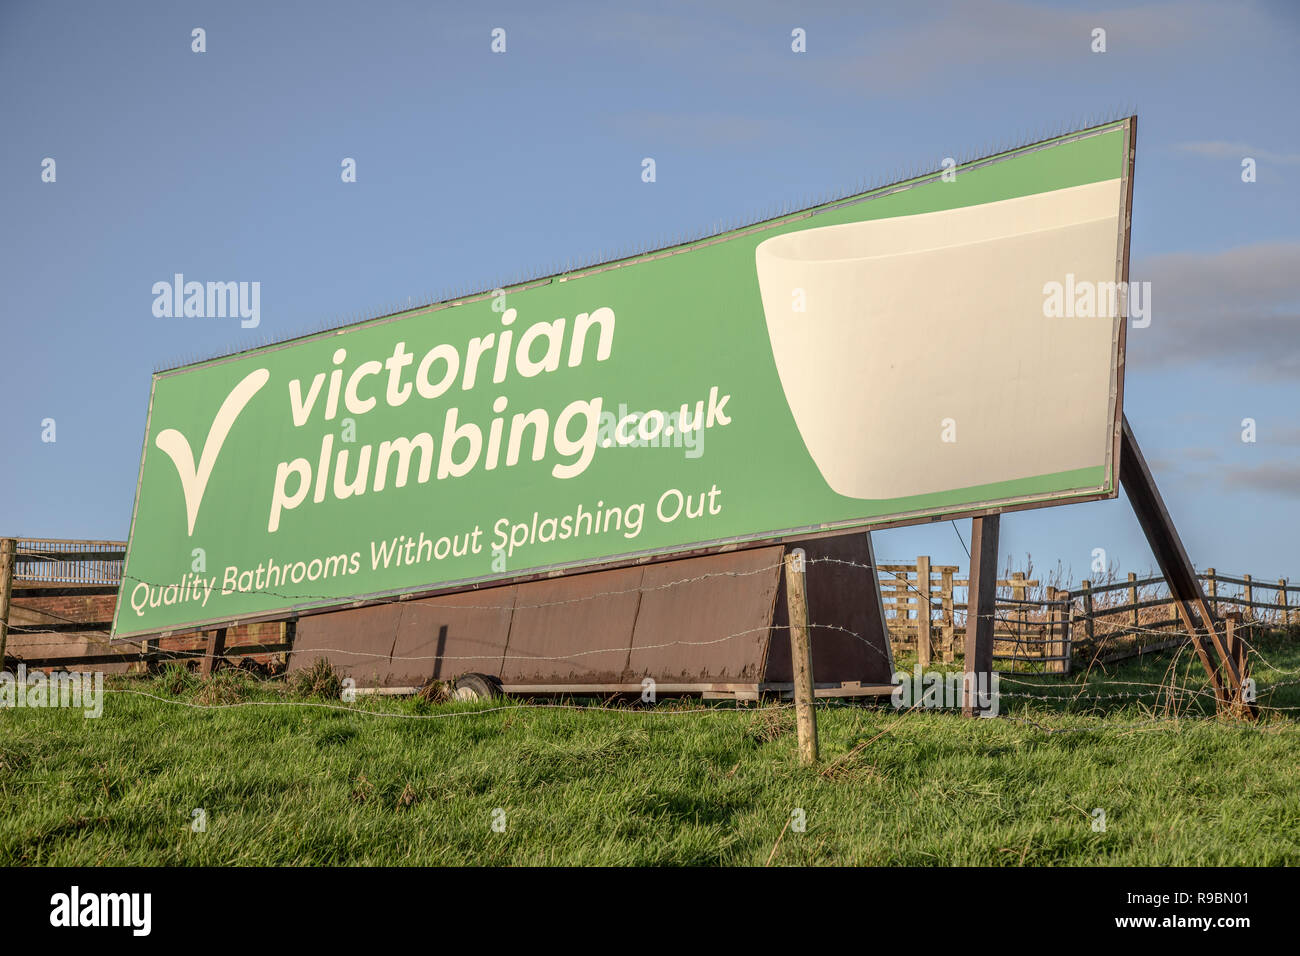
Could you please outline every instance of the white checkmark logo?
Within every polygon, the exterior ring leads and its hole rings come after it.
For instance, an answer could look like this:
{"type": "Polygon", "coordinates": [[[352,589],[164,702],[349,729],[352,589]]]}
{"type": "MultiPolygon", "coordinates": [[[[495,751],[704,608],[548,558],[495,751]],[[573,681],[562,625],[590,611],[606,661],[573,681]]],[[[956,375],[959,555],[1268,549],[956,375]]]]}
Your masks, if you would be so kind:
{"type": "Polygon", "coordinates": [[[269,379],[269,370],[259,369],[246,376],[230,393],[214,417],[196,469],[190,444],[183,434],[174,429],[165,429],[156,436],[156,446],[171,458],[180,479],[185,500],[188,523],[188,534],[192,535],[199,508],[209,479],[219,453],[236,419],[247,404],[269,379]]]}

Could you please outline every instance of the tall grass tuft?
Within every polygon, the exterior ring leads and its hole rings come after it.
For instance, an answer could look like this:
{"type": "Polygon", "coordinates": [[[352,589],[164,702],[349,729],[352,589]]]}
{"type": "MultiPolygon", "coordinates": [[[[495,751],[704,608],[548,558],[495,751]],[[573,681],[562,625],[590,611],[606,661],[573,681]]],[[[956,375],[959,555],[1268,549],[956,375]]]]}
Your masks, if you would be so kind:
{"type": "Polygon", "coordinates": [[[342,679],[328,660],[322,657],[316,659],[310,667],[290,675],[289,688],[294,696],[305,698],[311,697],[332,700],[339,700],[342,690],[342,679]]]}

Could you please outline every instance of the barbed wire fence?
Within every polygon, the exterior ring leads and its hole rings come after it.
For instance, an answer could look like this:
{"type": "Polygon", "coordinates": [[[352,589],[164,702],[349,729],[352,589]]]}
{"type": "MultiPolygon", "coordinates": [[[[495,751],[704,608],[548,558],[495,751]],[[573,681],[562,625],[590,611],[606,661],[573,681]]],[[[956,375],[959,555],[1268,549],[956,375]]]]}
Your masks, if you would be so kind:
{"type": "MultiPolygon", "coordinates": [[[[1050,733],[1117,729],[1113,722],[1090,727],[1051,727],[1043,722],[1043,712],[1074,718],[1104,715],[1107,707],[1133,705],[1152,714],[1142,725],[1215,718],[1195,706],[1216,701],[1208,681],[1191,678],[1192,667],[1177,671],[1190,642],[1175,647],[1162,682],[1127,680],[1094,674],[1095,657],[1081,680],[1042,675],[999,673],[999,681],[1016,689],[1000,689],[999,698],[1011,704],[1048,705],[1033,715],[1003,712],[999,716],[1050,733]]],[[[434,713],[413,713],[381,708],[379,698],[363,695],[352,703],[293,700],[251,700],[203,703],[129,687],[109,687],[105,693],[138,697],[199,710],[239,707],[312,707],[378,717],[424,720],[489,714],[512,708],[582,710],[653,716],[732,713],[715,703],[697,707],[663,708],[576,703],[579,694],[543,703],[528,698],[487,706],[465,706],[434,713]]],[[[574,661],[590,656],[630,650],[627,644],[589,648],[558,655],[512,654],[500,649],[486,654],[397,654],[304,643],[291,648],[301,658],[323,655],[462,665],[502,662],[574,661]]],[[[1261,713],[1289,718],[1300,706],[1274,703],[1278,691],[1300,684],[1300,672],[1271,664],[1247,636],[1264,632],[1269,624],[1250,620],[1237,628],[1252,662],[1271,677],[1257,689],[1256,705],[1261,713]]],[[[516,609],[552,608],[648,590],[664,591],[712,578],[769,574],[781,567],[780,563],[747,570],[731,570],[692,575],[653,586],[604,591],[557,601],[517,604],[516,609]]],[[[155,642],[132,639],[113,643],[152,656],[153,663],[184,663],[240,655],[241,645],[233,645],[217,655],[196,647],[160,650],[155,642]]],[[[784,630],[786,625],[770,624],[717,635],[706,640],[669,640],[637,646],[637,650],[664,650],[721,645],[766,631],[784,630]]],[[[811,574],[818,565],[836,565],[887,576],[929,604],[934,596],[921,591],[909,578],[883,566],[831,557],[810,557],[806,563],[811,574]]],[[[33,648],[66,646],[67,638],[38,624],[9,624],[15,634],[51,637],[44,641],[24,641],[23,650],[30,658],[33,648]]],[[[863,643],[874,653],[888,657],[891,649],[848,628],[816,623],[815,609],[809,627],[814,634],[832,632],[863,643]]],[[[1006,639],[1014,640],[1023,619],[1002,608],[985,614],[1006,639]]],[[[79,634],[109,638],[108,631],[44,608],[39,614],[76,626],[79,634]]],[[[425,600],[398,596],[374,600],[371,604],[399,604],[425,613],[441,610],[425,600]]],[[[330,599],[329,595],[289,594],[267,589],[257,592],[282,600],[303,603],[330,599]]],[[[282,693],[285,685],[276,676],[245,671],[248,677],[282,693]]],[[[780,700],[747,707],[747,712],[789,710],[793,705],[780,700]]],[[[1169,638],[1169,629],[1131,625],[1129,631],[1169,638]]],[[[457,604],[458,611],[500,610],[500,604],[457,604]]],[[[156,586],[119,571],[121,579],[156,586]]],[[[44,553],[22,548],[19,555],[44,553]]],[[[902,712],[922,709],[919,701],[902,712]]],[[[42,659],[31,657],[34,667],[42,659]]]]}

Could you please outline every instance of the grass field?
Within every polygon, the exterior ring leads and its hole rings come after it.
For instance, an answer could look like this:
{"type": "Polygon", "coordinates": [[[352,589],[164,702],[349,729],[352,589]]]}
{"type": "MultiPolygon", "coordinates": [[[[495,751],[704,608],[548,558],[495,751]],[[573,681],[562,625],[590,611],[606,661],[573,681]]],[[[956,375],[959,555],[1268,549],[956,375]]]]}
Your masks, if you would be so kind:
{"type": "Polygon", "coordinates": [[[1267,708],[1257,725],[1220,721],[1196,713],[1204,698],[1184,695],[1181,707],[1156,698],[1154,684],[1196,685],[1197,663],[1187,651],[1069,679],[1027,676],[1004,682],[1001,718],[966,721],[949,712],[898,712],[888,706],[822,706],[818,714],[823,760],[817,769],[801,768],[796,759],[792,711],[665,701],[655,708],[614,710],[544,709],[515,702],[485,713],[486,705],[364,698],[352,705],[294,696],[282,685],[228,670],[205,683],[188,674],[112,679],[102,718],[86,719],[76,710],[0,710],[0,862],[7,864],[767,864],[1240,864],[1300,863],[1300,632],[1261,637],[1255,672],[1267,708]],[[1093,808],[1105,810],[1106,831],[1094,831],[1093,808]],[[204,833],[190,826],[195,809],[206,812],[204,833]],[[795,809],[802,809],[807,828],[787,827],[795,809]]]}

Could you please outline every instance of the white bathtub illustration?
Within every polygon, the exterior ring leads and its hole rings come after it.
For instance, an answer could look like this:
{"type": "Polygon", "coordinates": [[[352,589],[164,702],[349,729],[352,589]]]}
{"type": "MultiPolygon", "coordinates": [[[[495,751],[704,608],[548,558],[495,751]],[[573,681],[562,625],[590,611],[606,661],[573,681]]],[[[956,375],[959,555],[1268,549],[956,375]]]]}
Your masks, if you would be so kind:
{"type": "Polygon", "coordinates": [[[888,499],[1097,466],[1106,463],[1115,313],[1106,293],[1090,317],[1046,317],[1044,286],[1048,282],[1115,284],[1120,244],[1121,179],[940,212],[802,230],[765,240],[756,249],[757,275],[774,357],[786,398],[807,449],[830,487],[839,494],[862,499],[888,499]]]}

